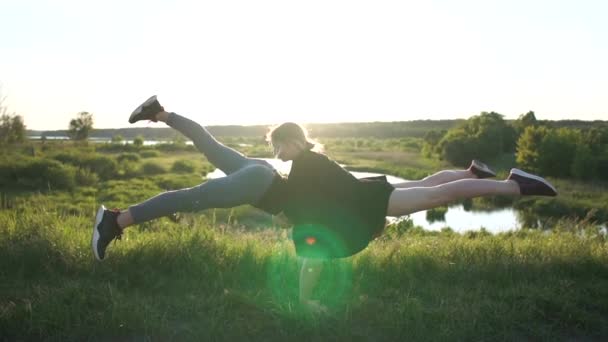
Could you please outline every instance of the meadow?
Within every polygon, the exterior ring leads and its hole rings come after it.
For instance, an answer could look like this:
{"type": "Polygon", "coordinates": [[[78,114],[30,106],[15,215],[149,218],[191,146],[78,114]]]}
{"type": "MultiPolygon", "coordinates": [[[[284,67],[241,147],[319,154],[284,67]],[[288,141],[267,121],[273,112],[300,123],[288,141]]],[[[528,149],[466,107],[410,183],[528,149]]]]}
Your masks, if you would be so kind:
{"type": "MultiPolygon", "coordinates": [[[[141,147],[46,142],[2,152],[0,163],[2,202],[0,210],[0,341],[37,340],[76,341],[252,340],[267,341],[303,340],[414,340],[599,341],[608,339],[608,243],[589,212],[603,213],[606,185],[556,180],[561,191],[559,201],[514,201],[515,206],[544,208],[555,215],[550,229],[526,229],[494,235],[484,231],[457,234],[448,229],[438,232],[426,232],[406,219],[388,227],[384,235],[355,257],[331,262],[324,270],[315,295],[330,308],[325,314],[308,312],[298,304],[297,283],[299,264],[289,238],[289,224],[249,207],[182,214],[149,222],[128,229],[121,240],[110,244],[107,261],[95,262],[90,249],[92,223],[99,204],[123,208],[165,190],[197,185],[213,167],[188,145],[141,147]],[[580,215],[572,209],[579,207],[587,210],[580,215]]],[[[420,156],[417,139],[326,140],[328,154],[355,169],[387,172],[407,178],[416,178],[450,165],[420,156]]],[[[268,158],[270,151],[257,143],[238,148],[247,154],[268,158]]]]}

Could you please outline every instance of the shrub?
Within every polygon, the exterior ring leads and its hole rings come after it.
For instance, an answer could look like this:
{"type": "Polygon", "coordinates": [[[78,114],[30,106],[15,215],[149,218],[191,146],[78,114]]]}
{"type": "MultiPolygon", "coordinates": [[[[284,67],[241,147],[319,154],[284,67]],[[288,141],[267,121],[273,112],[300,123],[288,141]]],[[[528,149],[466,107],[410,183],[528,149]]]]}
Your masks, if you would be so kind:
{"type": "Polygon", "coordinates": [[[117,161],[121,163],[125,161],[138,162],[140,159],[140,155],[139,155],[135,153],[122,153],[117,157],[117,161]]]}
{"type": "Polygon", "coordinates": [[[53,156],[52,158],[60,162],[65,164],[76,165],[81,165],[83,160],[87,157],[83,155],[75,153],[62,152],[53,156]]]}
{"type": "Polygon", "coordinates": [[[195,163],[190,160],[178,160],[173,163],[171,171],[175,172],[180,173],[193,173],[195,170],[195,163]]]}
{"type": "Polygon", "coordinates": [[[80,168],[76,170],[75,177],[75,182],[80,186],[96,186],[99,181],[99,179],[98,175],[94,172],[88,169],[84,168],[80,168]]]}
{"type": "Polygon", "coordinates": [[[180,151],[195,151],[196,147],[194,145],[184,144],[166,143],[163,143],[155,145],[155,149],[161,151],[167,152],[180,151]]]}
{"type": "Polygon", "coordinates": [[[97,173],[100,179],[106,180],[114,178],[118,173],[118,164],[114,158],[108,156],[100,155],[94,155],[88,157],[83,161],[82,166],[88,169],[97,173]]]}
{"type": "Polygon", "coordinates": [[[97,154],[87,155],[80,153],[60,153],[52,157],[56,160],[68,165],[72,165],[78,168],[85,168],[96,173],[100,179],[106,180],[114,178],[118,173],[118,165],[115,159],[109,156],[101,155],[97,154]]]}
{"type": "Polygon", "coordinates": [[[30,158],[25,158],[16,162],[0,166],[0,174],[4,176],[0,181],[4,185],[11,187],[39,190],[57,189],[70,190],[76,187],[75,177],[76,173],[76,168],[70,165],[65,165],[55,160],[50,159],[30,158]]]}
{"type": "Polygon", "coordinates": [[[138,175],[140,168],[139,163],[128,161],[124,161],[119,164],[119,169],[118,171],[120,176],[124,178],[130,178],[138,175]]]}
{"type": "Polygon", "coordinates": [[[144,174],[151,175],[165,173],[166,171],[165,167],[160,163],[156,162],[148,161],[143,164],[141,169],[144,174]]]}
{"type": "Polygon", "coordinates": [[[160,155],[160,153],[158,151],[154,150],[143,150],[139,152],[139,155],[143,158],[150,158],[159,157],[160,155]]]}
{"type": "Polygon", "coordinates": [[[133,145],[137,147],[142,147],[144,143],[144,138],[140,135],[139,135],[133,139],[133,145]]]}

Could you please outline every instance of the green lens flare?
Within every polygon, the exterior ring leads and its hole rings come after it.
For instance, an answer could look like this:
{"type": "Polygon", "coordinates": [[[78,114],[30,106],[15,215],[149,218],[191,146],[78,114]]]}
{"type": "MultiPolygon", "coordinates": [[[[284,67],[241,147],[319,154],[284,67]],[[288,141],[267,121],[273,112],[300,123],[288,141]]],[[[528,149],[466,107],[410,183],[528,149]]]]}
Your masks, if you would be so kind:
{"type": "MultiPolygon", "coordinates": [[[[298,256],[309,258],[326,260],[317,286],[314,291],[315,297],[328,305],[339,305],[349,295],[352,288],[352,270],[350,259],[336,259],[337,256],[350,255],[344,238],[323,226],[309,224],[294,227],[292,236],[298,256]]],[[[288,253],[277,251],[271,258],[267,273],[267,284],[279,306],[287,308],[290,303],[297,303],[299,294],[299,277],[301,261],[294,258],[288,253]]]]}

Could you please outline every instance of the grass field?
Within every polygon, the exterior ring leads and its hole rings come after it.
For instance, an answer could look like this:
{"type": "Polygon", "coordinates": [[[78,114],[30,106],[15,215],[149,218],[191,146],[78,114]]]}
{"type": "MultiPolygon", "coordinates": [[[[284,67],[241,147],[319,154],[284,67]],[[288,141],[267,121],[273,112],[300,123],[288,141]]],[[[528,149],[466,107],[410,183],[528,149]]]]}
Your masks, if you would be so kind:
{"type": "MultiPolygon", "coordinates": [[[[591,220],[556,219],[549,230],[528,229],[497,235],[477,231],[462,235],[446,230],[438,233],[426,232],[406,221],[390,226],[383,236],[354,258],[333,262],[325,268],[315,296],[328,305],[328,314],[312,314],[298,304],[297,281],[300,261],[295,257],[287,229],[261,212],[247,207],[181,215],[177,222],[164,218],[129,228],[122,239],[109,245],[107,261],[95,262],[89,246],[94,215],[99,203],[123,208],[167,189],[197,184],[209,166],[203,163],[190,172],[171,172],[172,165],[180,160],[200,160],[200,153],[175,151],[154,153],[134,163],[134,167],[150,161],[164,166],[163,172],[128,179],[127,174],[70,190],[21,191],[9,193],[11,200],[0,208],[0,341],[79,341],[254,340],[258,341],[315,340],[372,341],[397,340],[430,341],[444,340],[507,341],[602,341],[608,339],[608,242],[591,220]]],[[[343,147],[329,154],[359,168],[431,171],[439,166],[405,148],[398,151],[375,151],[373,147],[355,155],[343,147]]],[[[603,185],[558,181],[567,202],[602,207],[603,185]]],[[[540,203],[553,209],[554,202],[540,203]]]]}
{"type": "Polygon", "coordinates": [[[608,336],[608,247],[605,237],[592,228],[569,229],[567,224],[550,232],[528,230],[494,236],[482,233],[460,235],[449,232],[429,233],[404,225],[391,227],[383,239],[373,242],[367,250],[352,259],[332,263],[324,272],[316,295],[331,307],[327,315],[312,315],[297,305],[297,262],[286,230],[269,229],[249,232],[239,225],[221,226],[202,215],[185,215],[178,224],[165,219],[126,232],[124,238],[110,246],[106,262],[94,262],[90,249],[91,215],[61,215],[48,206],[0,212],[0,329],[3,340],[235,340],[436,340],[605,340],[608,336]]]}

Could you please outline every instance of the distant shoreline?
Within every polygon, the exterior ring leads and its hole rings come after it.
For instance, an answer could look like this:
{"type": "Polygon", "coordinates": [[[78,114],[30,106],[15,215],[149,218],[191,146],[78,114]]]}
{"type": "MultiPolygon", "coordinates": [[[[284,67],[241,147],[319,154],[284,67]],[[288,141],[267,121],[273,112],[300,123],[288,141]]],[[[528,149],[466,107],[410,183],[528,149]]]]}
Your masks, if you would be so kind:
{"type": "MultiPolygon", "coordinates": [[[[453,120],[416,120],[412,121],[348,123],[305,124],[312,137],[340,137],[367,138],[371,137],[380,138],[422,137],[430,130],[447,130],[467,120],[463,119],[455,119],[453,120]]],[[[89,134],[89,138],[105,138],[120,135],[124,139],[129,140],[139,136],[147,140],[173,140],[178,133],[171,128],[166,127],[139,127],[117,128],[96,128],[89,134]]],[[[235,137],[248,137],[263,138],[268,131],[269,125],[254,125],[250,126],[228,125],[221,126],[205,126],[214,136],[235,137]]],[[[562,127],[586,129],[599,126],[608,126],[608,121],[604,120],[585,121],[581,120],[538,120],[538,124],[544,124],[551,127],[562,127]]],[[[44,136],[49,137],[67,136],[67,130],[26,130],[26,136],[44,136]]],[[[510,123],[514,120],[505,120],[510,123]]]]}

